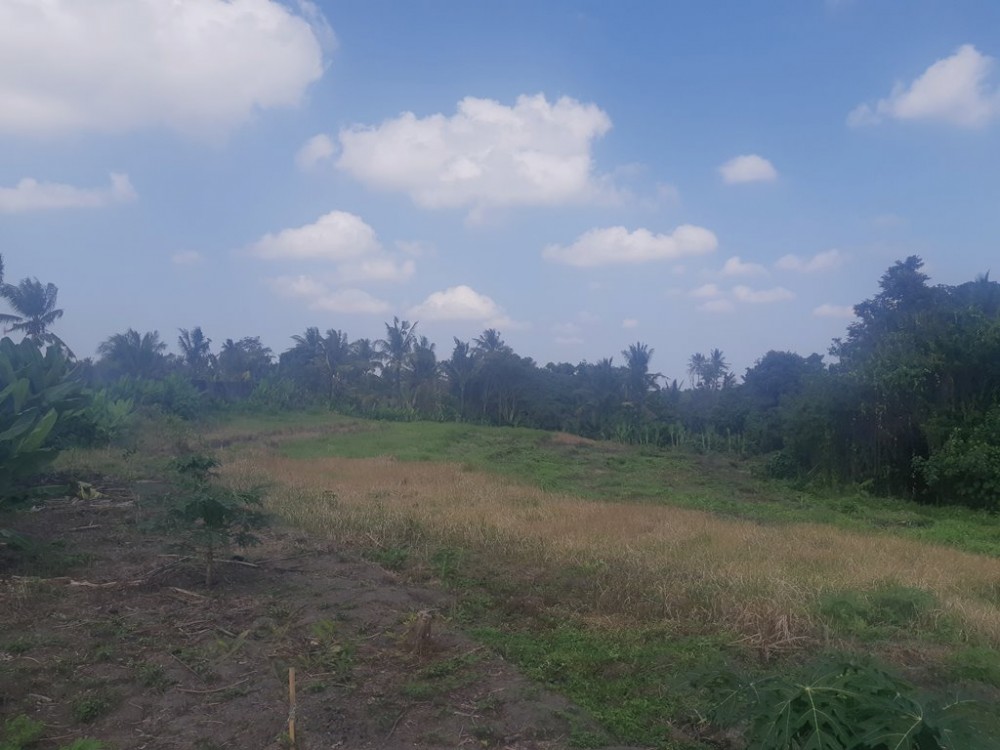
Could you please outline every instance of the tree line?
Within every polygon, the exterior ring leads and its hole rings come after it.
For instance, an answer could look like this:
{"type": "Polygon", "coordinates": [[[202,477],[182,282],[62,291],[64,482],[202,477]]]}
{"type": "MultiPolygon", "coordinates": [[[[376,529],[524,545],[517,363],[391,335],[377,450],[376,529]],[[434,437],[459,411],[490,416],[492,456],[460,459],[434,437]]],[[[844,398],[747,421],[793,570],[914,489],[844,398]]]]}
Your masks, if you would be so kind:
{"type": "MultiPolygon", "coordinates": [[[[319,405],[347,413],[378,418],[456,420],[567,431],[591,438],[757,455],[773,476],[823,483],[856,483],[880,493],[994,509],[1000,508],[1000,286],[986,274],[958,286],[930,285],[920,257],[912,256],[891,266],[880,279],[878,294],[854,306],[856,317],[844,338],[832,341],[829,363],[822,355],[769,351],[739,377],[718,348],[690,356],[686,386],[652,371],[653,349],[640,341],[630,345],[616,359],[540,364],[516,353],[492,327],[468,342],[456,338],[446,358],[419,330],[419,323],[393,318],[381,339],[351,339],[344,330],[313,327],[291,337],[291,346],[277,355],[255,336],[226,340],[215,350],[202,328],[178,329],[178,354],[170,354],[159,332],[128,329],[101,342],[97,358],[76,362],[75,377],[112,403],[124,401],[191,417],[212,406],[237,404],[244,408],[292,409],[319,405]]],[[[56,287],[29,279],[0,287],[13,312],[0,317],[8,330],[42,346],[66,347],[50,329],[63,313],[56,308],[56,287]]]]}

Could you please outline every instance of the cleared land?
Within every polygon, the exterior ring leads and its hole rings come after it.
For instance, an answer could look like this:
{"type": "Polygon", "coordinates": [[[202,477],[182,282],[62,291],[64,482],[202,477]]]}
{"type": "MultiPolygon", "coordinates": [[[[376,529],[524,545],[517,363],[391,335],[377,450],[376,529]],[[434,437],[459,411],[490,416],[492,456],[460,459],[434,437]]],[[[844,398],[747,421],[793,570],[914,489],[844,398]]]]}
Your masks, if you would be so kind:
{"type": "Polygon", "coordinates": [[[119,477],[118,487],[161,473],[169,456],[191,447],[219,452],[226,480],[236,486],[267,485],[267,508],[286,522],[248,556],[259,568],[225,564],[223,582],[211,591],[199,587],[199,563],[146,524],[158,501],[151,497],[110,510],[58,503],[31,517],[35,528],[62,541],[67,556],[58,570],[22,572],[4,589],[9,633],[31,633],[0,642],[0,688],[7,695],[30,683],[30,694],[4,704],[13,711],[48,718],[49,737],[96,736],[120,747],[202,747],[279,747],[288,705],[283,678],[289,665],[302,670],[304,747],[573,747],[740,748],[737,735],[705,721],[717,699],[703,679],[724,668],[749,677],[791,673],[819,655],[873,655],[903,677],[942,698],[973,697],[989,715],[1000,703],[1000,524],[991,516],[864,497],[826,494],[760,479],[750,464],[732,457],[643,449],[530,430],[429,423],[378,423],[321,414],[231,419],[196,432],[165,423],[146,433],[137,453],[91,451],[64,455],[59,467],[71,476],[87,472],[119,477]],[[97,589],[68,585],[68,578],[112,585],[97,589]],[[418,626],[426,616],[434,621],[431,635],[423,639],[418,626]]]}

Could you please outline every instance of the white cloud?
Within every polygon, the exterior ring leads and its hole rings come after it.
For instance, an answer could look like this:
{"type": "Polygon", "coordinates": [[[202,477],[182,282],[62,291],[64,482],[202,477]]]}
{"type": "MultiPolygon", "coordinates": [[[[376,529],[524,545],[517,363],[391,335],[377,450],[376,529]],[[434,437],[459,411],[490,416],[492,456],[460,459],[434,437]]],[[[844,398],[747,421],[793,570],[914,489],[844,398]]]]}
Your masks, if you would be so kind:
{"type": "Polygon", "coordinates": [[[703,311],[715,313],[728,313],[735,310],[735,306],[733,302],[727,299],[713,299],[699,305],[698,309],[703,311]]]}
{"type": "Polygon", "coordinates": [[[588,202],[608,197],[607,181],[595,175],[591,151],[593,141],[610,130],[611,120],[598,106],[563,97],[551,103],[541,94],[519,97],[511,107],[493,100],[468,97],[459,102],[455,115],[434,114],[420,119],[410,111],[375,126],[356,125],[341,131],[338,167],[370,187],[407,193],[417,205],[427,209],[471,208],[473,218],[492,207],[541,206],[588,202]]]}
{"type": "Polygon", "coordinates": [[[144,127],[164,127],[202,136],[220,134],[267,108],[297,106],[307,86],[322,76],[323,65],[321,16],[312,2],[299,3],[303,17],[274,0],[6,0],[0,3],[0,132],[30,135],[88,131],[117,132],[144,127]]]}
{"type": "Polygon", "coordinates": [[[330,290],[325,283],[313,277],[305,275],[283,276],[268,279],[269,284],[276,293],[285,297],[307,300],[310,309],[331,312],[365,314],[381,314],[389,311],[392,307],[387,303],[360,289],[350,288],[330,290]]]}
{"type": "Polygon", "coordinates": [[[200,264],[204,259],[200,253],[192,250],[177,252],[171,256],[171,262],[176,265],[187,266],[200,264]]]}
{"type": "Polygon", "coordinates": [[[362,281],[393,282],[400,282],[408,280],[414,275],[416,266],[413,260],[400,261],[390,257],[379,257],[356,262],[343,263],[338,269],[336,276],[337,281],[341,283],[354,283],[362,281]]]}
{"type": "Polygon", "coordinates": [[[638,319],[628,318],[622,321],[621,327],[624,329],[632,329],[638,327],[639,323],[638,319]]]}
{"type": "Polygon", "coordinates": [[[383,314],[391,310],[391,306],[386,302],[377,298],[362,290],[356,289],[340,289],[322,295],[311,302],[310,308],[315,310],[348,314],[383,314]]]}
{"type": "Polygon", "coordinates": [[[873,105],[861,104],[848,115],[848,123],[853,126],[876,124],[886,119],[911,120],[936,120],[964,127],[981,127],[1000,116],[1000,89],[987,81],[996,65],[996,59],[981,53],[970,43],[960,47],[952,56],[936,61],[919,77],[908,85],[896,83],[888,97],[881,99],[873,105]]]}
{"type": "Polygon", "coordinates": [[[712,298],[720,296],[722,292],[716,284],[708,283],[694,289],[689,292],[689,296],[696,298],[712,298]]]}
{"type": "Polygon", "coordinates": [[[260,258],[272,260],[289,259],[343,261],[381,252],[381,246],[373,229],[358,216],[344,211],[331,211],[312,224],[283,230],[276,234],[268,233],[250,247],[250,252],[260,258]]]}
{"type": "Polygon", "coordinates": [[[336,149],[334,144],[330,137],[324,134],[318,134],[309,139],[298,151],[295,158],[296,164],[300,170],[307,171],[314,168],[321,162],[332,159],[336,149]]]}
{"type": "Polygon", "coordinates": [[[12,188],[0,187],[0,213],[19,213],[32,211],[73,208],[97,208],[119,203],[134,201],[138,196],[126,174],[112,173],[110,177],[110,185],[106,188],[80,188],[60,183],[42,182],[29,178],[22,179],[12,188]]]}
{"type": "Polygon", "coordinates": [[[490,327],[523,327],[510,319],[502,308],[490,297],[479,293],[466,285],[460,285],[430,294],[424,302],[410,309],[409,315],[427,321],[479,321],[490,327]]]}
{"type": "Polygon", "coordinates": [[[841,306],[825,303],[813,309],[812,314],[817,317],[843,318],[848,319],[856,317],[852,306],[841,306]]]}
{"type": "Polygon", "coordinates": [[[795,297],[794,293],[783,287],[777,287],[765,290],[755,290],[746,286],[735,286],[732,291],[733,297],[738,301],[749,303],[760,304],[791,300],[795,297]]]}
{"type": "Polygon", "coordinates": [[[846,258],[838,249],[832,249],[818,254],[807,260],[793,254],[789,254],[782,257],[775,263],[775,267],[781,270],[794,271],[805,273],[813,273],[833,270],[842,265],[846,258]]]}
{"type": "Polygon", "coordinates": [[[669,234],[654,234],[648,230],[641,228],[631,232],[621,226],[589,230],[568,246],[550,245],[543,250],[543,257],[549,260],[579,267],[592,267],[611,264],[638,263],[660,260],[673,260],[687,256],[700,255],[713,252],[718,244],[716,236],[708,229],[690,225],[682,225],[669,234]]]}
{"type": "Polygon", "coordinates": [[[744,276],[767,275],[767,270],[761,264],[750,262],[744,262],[737,256],[733,256],[726,261],[722,269],[721,274],[728,276],[744,276]]]}
{"type": "Polygon", "coordinates": [[[777,172],[771,162],[756,154],[736,156],[718,168],[726,185],[752,182],[768,182],[777,179],[777,172]]]}

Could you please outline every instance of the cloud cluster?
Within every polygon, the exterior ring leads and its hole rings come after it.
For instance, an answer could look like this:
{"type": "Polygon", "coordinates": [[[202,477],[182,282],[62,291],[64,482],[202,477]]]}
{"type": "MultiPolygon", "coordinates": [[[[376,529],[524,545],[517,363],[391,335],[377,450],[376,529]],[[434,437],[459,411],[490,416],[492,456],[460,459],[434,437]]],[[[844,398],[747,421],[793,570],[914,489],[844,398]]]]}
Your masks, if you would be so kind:
{"type": "Polygon", "coordinates": [[[355,125],[340,132],[338,167],[369,187],[406,193],[420,207],[431,209],[470,208],[474,216],[494,207],[543,206],[583,203],[607,197],[608,190],[594,171],[591,151],[593,142],[611,128],[610,118],[596,106],[565,97],[551,103],[542,95],[520,96],[511,107],[493,100],[468,97],[460,101],[454,115],[436,114],[421,118],[409,112],[375,126],[355,125]]]}
{"type": "Polygon", "coordinates": [[[592,229],[583,234],[569,246],[550,245],[543,249],[543,257],[551,261],[578,267],[594,267],[613,264],[634,264],[665,260],[676,260],[684,257],[702,255],[713,252],[718,247],[718,241],[714,233],[707,229],[691,225],[682,225],[669,234],[655,234],[643,228],[630,231],[622,226],[592,229]]]}
{"type": "Polygon", "coordinates": [[[848,115],[848,123],[853,126],[876,124],[886,119],[909,120],[936,120],[963,127],[982,127],[1000,116],[1000,88],[988,81],[996,65],[996,59],[979,52],[972,44],[962,45],[953,55],[935,62],[920,76],[908,85],[901,83],[895,85],[888,97],[881,99],[873,105],[867,103],[858,106],[848,115]]]}
{"type": "Polygon", "coordinates": [[[415,260],[388,253],[382,246],[373,228],[356,215],[341,211],[331,211],[310,224],[264,235],[246,250],[252,255],[267,261],[310,261],[328,264],[332,267],[313,275],[281,276],[270,279],[275,291],[284,296],[307,300],[312,309],[345,313],[380,314],[392,309],[388,303],[350,285],[366,282],[399,282],[408,280],[415,272],[415,260]]]}
{"type": "Polygon", "coordinates": [[[750,276],[767,275],[767,270],[763,265],[752,262],[743,262],[739,256],[733,256],[726,261],[722,268],[721,273],[726,276],[750,276]]]}
{"type": "Polygon", "coordinates": [[[305,171],[311,170],[321,163],[332,159],[336,151],[336,147],[330,137],[324,134],[318,134],[309,139],[298,151],[295,158],[296,164],[300,170],[305,171]]]}
{"type": "Polygon", "coordinates": [[[463,321],[478,322],[490,327],[511,327],[516,325],[493,299],[476,291],[467,285],[457,285],[431,294],[422,302],[409,310],[409,315],[424,320],[433,322],[448,321],[463,321]]]}
{"type": "Polygon", "coordinates": [[[114,204],[135,201],[138,196],[126,174],[112,173],[110,177],[110,185],[106,188],[82,188],[60,183],[42,182],[29,178],[22,179],[12,188],[0,187],[0,213],[21,213],[35,211],[74,208],[99,208],[114,204]]]}
{"type": "Polygon", "coordinates": [[[777,179],[778,173],[770,161],[756,154],[736,156],[718,168],[725,184],[736,184],[754,182],[769,182],[777,179]]]}
{"type": "Polygon", "coordinates": [[[0,132],[30,135],[87,131],[118,132],[156,125],[201,136],[215,136],[248,119],[258,110],[298,105],[306,88],[323,74],[322,38],[329,31],[313,3],[300,3],[303,17],[276,0],[5,0],[0,3],[0,132]]]}
{"type": "Polygon", "coordinates": [[[697,300],[705,300],[698,305],[699,310],[716,313],[727,313],[737,310],[737,303],[752,304],[769,304],[791,300],[795,298],[795,294],[789,290],[780,286],[767,289],[755,289],[745,285],[734,286],[728,293],[715,284],[710,283],[698,287],[688,292],[688,296],[697,300]]]}

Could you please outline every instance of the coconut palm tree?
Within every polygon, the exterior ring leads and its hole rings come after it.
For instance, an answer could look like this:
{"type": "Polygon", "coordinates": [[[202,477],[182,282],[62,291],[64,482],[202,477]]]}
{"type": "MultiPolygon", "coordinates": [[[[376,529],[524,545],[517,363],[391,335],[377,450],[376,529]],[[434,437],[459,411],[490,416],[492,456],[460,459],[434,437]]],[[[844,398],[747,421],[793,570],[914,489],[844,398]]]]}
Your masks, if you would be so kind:
{"type": "Polygon", "coordinates": [[[417,322],[401,321],[395,316],[392,324],[386,323],[386,338],[377,341],[376,346],[385,364],[385,371],[389,374],[395,395],[399,398],[399,403],[403,403],[403,381],[402,374],[414,347],[417,342],[416,333],[417,322]]]}
{"type": "Polygon", "coordinates": [[[117,375],[129,375],[135,377],[153,378],[160,374],[166,362],[164,353],[168,346],[161,341],[158,330],[141,334],[130,327],[126,332],[113,335],[99,345],[98,352],[106,366],[117,375]]]}
{"type": "Polygon", "coordinates": [[[654,351],[645,344],[637,341],[621,352],[626,360],[626,395],[629,401],[638,406],[643,404],[649,391],[655,387],[656,380],[661,374],[649,372],[649,364],[654,351]]]}
{"type": "Polygon", "coordinates": [[[17,285],[4,283],[0,288],[0,296],[6,299],[17,315],[4,317],[9,324],[5,332],[21,332],[26,337],[38,343],[49,343],[56,344],[65,348],[65,344],[54,334],[48,330],[53,323],[63,316],[63,310],[56,308],[58,289],[53,283],[43,285],[37,278],[24,278],[17,285]]]}
{"type": "Polygon", "coordinates": [[[210,349],[211,340],[205,336],[200,326],[190,329],[179,329],[178,341],[184,361],[191,369],[193,375],[197,378],[205,377],[212,364],[212,357],[210,349]]]}

